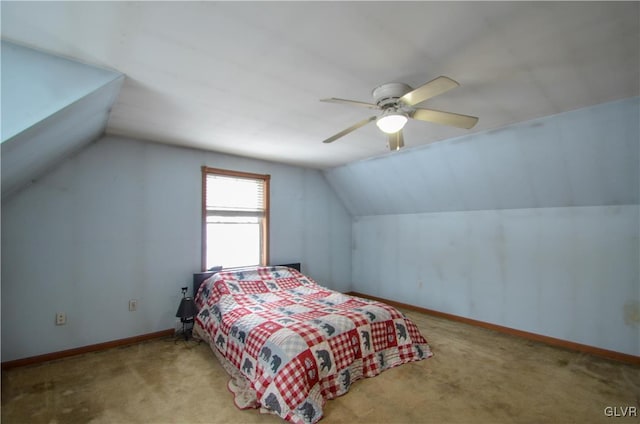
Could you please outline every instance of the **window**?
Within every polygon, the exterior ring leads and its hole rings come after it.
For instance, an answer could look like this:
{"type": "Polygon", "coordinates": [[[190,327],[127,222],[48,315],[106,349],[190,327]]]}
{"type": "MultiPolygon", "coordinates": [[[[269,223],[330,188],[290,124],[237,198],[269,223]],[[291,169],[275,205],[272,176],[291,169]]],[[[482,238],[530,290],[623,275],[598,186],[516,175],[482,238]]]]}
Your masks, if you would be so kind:
{"type": "Polygon", "coordinates": [[[264,175],[202,167],[202,218],[202,258],[203,270],[219,265],[226,267],[258,265],[266,265],[268,261],[269,175],[264,175]]]}

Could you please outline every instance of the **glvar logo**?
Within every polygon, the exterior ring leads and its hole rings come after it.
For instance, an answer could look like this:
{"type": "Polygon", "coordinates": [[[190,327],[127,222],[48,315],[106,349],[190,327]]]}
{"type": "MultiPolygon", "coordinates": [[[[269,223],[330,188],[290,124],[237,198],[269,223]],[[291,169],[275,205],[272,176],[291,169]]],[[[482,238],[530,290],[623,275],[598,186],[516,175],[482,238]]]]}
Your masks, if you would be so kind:
{"type": "Polygon", "coordinates": [[[633,406],[608,406],[604,408],[604,415],[608,417],[637,417],[637,407],[633,406]]]}

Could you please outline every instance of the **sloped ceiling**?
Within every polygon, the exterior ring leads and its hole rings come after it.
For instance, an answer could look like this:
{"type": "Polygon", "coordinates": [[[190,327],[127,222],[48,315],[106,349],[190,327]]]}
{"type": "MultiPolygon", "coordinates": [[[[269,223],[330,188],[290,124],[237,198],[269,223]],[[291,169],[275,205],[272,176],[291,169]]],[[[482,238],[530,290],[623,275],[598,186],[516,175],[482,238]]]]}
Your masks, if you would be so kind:
{"type": "Polygon", "coordinates": [[[462,86],[426,102],[425,106],[479,116],[481,121],[471,132],[417,121],[409,122],[404,135],[408,148],[471,134],[477,134],[524,121],[638,95],[640,76],[639,2],[113,2],[20,2],[2,1],[2,38],[125,73],[127,78],[106,128],[107,133],[318,168],[327,168],[386,154],[386,139],[372,123],[328,146],[320,141],[370,115],[369,110],[318,102],[319,98],[338,97],[369,101],[371,90],[384,82],[399,81],[416,87],[442,74],[459,81],[462,86]]]}
{"type": "Polygon", "coordinates": [[[480,210],[638,204],[640,195],[640,97],[604,104],[517,124],[494,131],[466,136],[350,164],[324,171],[326,177],[353,216],[480,210]]]}
{"type": "Polygon", "coordinates": [[[0,147],[2,200],[6,198],[57,164],[70,154],[77,151],[104,133],[111,108],[116,98],[124,78],[120,73],[96,68],[3,41],[2,46],[2,140],[0,147]]]}

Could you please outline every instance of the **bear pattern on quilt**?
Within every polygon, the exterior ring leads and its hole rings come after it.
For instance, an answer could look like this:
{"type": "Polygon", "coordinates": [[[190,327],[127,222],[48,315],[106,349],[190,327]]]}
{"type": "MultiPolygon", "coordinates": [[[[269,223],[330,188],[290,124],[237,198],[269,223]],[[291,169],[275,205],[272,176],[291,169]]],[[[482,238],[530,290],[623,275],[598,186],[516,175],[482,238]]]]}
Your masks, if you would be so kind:
{"type": "Polygon", "coordinates": [[[427,342],[413,322],[396,309],[383,303],[352,297],[320,286],[308,277],[293,269],[282,267],[259,267],[251,269],[217,273],[200,287],[195,301],[199,309],[195,322],[206,335],[210,345],[246,379],[261,407],[293,423],[316,423],[322,416],[322,408],[326,400],[345,394],[355,380],[365,377],[372,377],[391,367],[432,356],[427,342]]]}

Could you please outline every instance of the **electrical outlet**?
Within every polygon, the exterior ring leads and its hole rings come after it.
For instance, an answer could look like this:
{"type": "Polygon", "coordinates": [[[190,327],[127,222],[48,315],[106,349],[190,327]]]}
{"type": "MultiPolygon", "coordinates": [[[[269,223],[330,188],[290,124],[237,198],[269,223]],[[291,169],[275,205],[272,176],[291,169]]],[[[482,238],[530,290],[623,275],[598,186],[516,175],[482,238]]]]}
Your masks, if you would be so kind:
{"type": "Polygon", "coordinates": [[[67,318],[66,317],[66,313],[61,312],[57,312],[56,315],[55,321],[56,325],[65,325],[66,323],[67,318]]]}
{"type": "Polygon", "coordinates": [[[129,301],[129,311],[136,311],[137,309],[138,300],[132,299],[129,301]]]}

